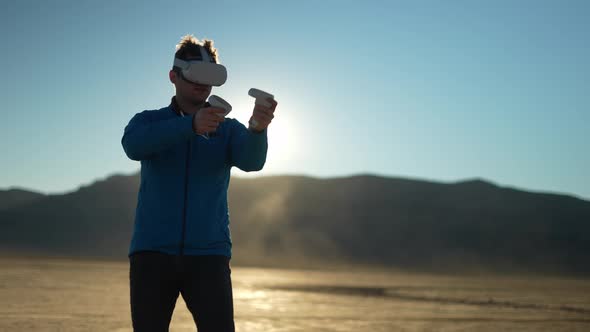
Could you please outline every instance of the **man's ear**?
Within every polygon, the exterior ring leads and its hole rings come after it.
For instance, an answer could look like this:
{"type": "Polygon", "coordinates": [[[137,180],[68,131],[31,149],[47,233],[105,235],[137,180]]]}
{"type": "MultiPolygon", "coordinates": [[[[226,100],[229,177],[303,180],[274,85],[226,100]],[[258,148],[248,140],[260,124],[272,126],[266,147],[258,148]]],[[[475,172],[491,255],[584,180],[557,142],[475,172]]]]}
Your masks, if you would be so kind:
{"type": "Polygon", "coordinates": [[[170,70],[169,73],[169,78],[171,83],[176,84],[177,80],[178,80],[178,76],[176,72],[174,70],[170,70]]]}

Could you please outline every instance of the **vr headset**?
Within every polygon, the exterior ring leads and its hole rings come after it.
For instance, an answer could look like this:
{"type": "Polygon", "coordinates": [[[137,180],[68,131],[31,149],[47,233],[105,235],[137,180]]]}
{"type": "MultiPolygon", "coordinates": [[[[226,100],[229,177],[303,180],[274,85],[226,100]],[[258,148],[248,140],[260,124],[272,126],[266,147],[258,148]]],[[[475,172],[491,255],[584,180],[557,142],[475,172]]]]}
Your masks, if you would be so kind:
{"type": "Polygon", "coordinates": [[[210,57],[207,50],[203,46],[199,46],[201,59],[191,60],[188,61],[179,59],[175,57],[174,60],[173,66],[180,68],[181,72],[185,79],[198,84],[216,86],[220,86],[224,84],[227,78],[227,70],[223,65],[215,63],[215,60],[210,57]]]}

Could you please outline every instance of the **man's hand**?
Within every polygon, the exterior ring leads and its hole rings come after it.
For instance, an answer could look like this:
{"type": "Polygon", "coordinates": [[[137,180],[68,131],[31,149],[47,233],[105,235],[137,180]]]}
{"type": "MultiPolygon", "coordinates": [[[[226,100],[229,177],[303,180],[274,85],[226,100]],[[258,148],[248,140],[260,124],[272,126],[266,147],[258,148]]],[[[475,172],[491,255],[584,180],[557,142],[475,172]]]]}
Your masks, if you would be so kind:
{"type": "Polygon", "coordinates": [[[273,99],[267,97],[266,101],[272,105],[270,106],[266,106],[258,104],[255,104],[253,114],[250,119],[249,124],[249,129],[260,132],[267,128],[270,123],[274,117],[274,112],[278,103],[273,99]]]}
{"type": "Polygon", "coordinates": [[[226,119],[222,116],[227,112],[224,109],[216,107],[206,107],[198,110],[198,112],[194,115],[193,120],[193,129],[197,134],[202,135],[208,133],[215,132],[220,122],[222,122],[226,119]]]}

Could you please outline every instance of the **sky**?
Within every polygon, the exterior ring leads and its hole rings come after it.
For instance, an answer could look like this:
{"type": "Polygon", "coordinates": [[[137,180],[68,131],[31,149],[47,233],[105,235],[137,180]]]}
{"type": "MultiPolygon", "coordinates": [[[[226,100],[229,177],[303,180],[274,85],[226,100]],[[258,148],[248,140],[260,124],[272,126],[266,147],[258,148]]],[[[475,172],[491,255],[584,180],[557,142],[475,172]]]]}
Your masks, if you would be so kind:
{"type": "MultiPolygon", "coordinates": [[[[562,193],[590,200],[590,50],[588,46],[590,1],[466,1],[125,1],[3,1],[0,7],[1,68],[0,189],[19,187],[46,193],[68,192],[115,174],[134,174],[141,164],[126,157],[121,145],[122,132],[134,113],[168,106],[175,89],[168,79],[176,44],[184,34],[213,39],[228,73],[227,84],[212,91],[232,103],[231,116],[246,124],[251,114],[254,100],[246,92],[253,87],[273,93],[279,104],[269,131],[269,152],[265,168],[255,176],[286,174],[332,177],[366,174],[447,182],[477,178],[528,191],[562,193]]],[[[233,168],[232,175],[251,176],[233,168]]]]}

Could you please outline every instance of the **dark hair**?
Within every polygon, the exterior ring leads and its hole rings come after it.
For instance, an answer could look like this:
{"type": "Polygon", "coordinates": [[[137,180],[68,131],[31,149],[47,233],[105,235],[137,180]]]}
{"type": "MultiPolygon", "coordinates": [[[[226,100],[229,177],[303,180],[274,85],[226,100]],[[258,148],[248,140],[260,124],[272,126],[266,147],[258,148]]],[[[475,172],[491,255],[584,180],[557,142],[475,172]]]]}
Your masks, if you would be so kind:
{"type": "MultiPolygon", "coordinates": [[[[180,42],[176,46],[176,50],[175,57],[182,60],[187,60],[191,57],[198,56],[201,54],[200,51],[199,46],[203,46],[208,52],[210,57],[216,62],[214,63],[219,63],[218,54],[217,50],[214,46],[214,41],[209,39],[204,39],[202,42],[200,41],[192,35],[186,35],[181,38],[180,42]]],[[[173,69],[178,68],[174,67],[173,69]]]]}

